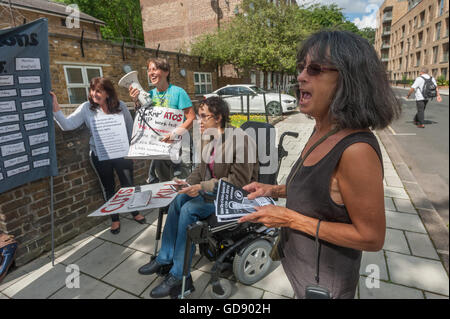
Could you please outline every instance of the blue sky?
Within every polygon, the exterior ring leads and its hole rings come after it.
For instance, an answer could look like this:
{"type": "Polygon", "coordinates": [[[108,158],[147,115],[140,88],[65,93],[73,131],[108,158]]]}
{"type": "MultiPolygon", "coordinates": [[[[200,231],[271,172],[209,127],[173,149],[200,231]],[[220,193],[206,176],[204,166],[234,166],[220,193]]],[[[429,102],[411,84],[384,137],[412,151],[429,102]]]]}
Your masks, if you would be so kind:
{"type": "Polygon", "coordinates": [[[360,28],[369,27],[376,28],[376,14],[379,7],[383,2],[385,0],[295,0],[300,4],[310,4],[314,3],[327,4],[335,4],[342,8],[345,15],[349,20],[356,24],[360,28]]]}

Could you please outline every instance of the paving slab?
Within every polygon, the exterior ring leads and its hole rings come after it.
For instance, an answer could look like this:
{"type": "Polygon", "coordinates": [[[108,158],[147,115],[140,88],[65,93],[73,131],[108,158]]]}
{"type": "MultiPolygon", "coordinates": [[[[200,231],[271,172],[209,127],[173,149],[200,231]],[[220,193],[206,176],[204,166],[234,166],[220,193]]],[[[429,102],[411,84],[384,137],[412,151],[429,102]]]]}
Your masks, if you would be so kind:
{"type": "Polygon", "coordinates": [[[393,200],[397,211],[405,213],[417,214],[417,212],[412,203],[410,199],[404,199],[394,198],[393,200]]]}
{"type": "Polygon", "coordinates": [[[115,290],[107,299],[141,299],[137,297],[121,290],[119,289],[115,290]]]}
{"type": "Polygon", "coordinates": [[[275,262],[276,268],[270,273],[265,277],[253,285],[254,287],[262,289],[274,294],[284,296],[288,298],[294,298],[294,291],[286,275],[280,262],[275,262]]]}
{"type": "Polygon", "coordinates": [[[391,228],[410,231],[415,232],[423,233],[427,233],[420,218],[415,215],[402,213],[398,212],[386,211],[386,226],[391,228]]]}
{"type": "Polygon", "coordinates": [[[388,266],[391,279],[391,282],[414,288],[422,289],[431,292],[449,296],[449,278],[441,262],[439,261],[412,256],[404,255],[392,252],[386,252],[388,266]]]}
{"type": "Polygon", "coordinates": [[[400,187],[385,186],[384,189],[384,193],[386,197],[400,198],[403,199],[409,199],[409,195],[407,193],[404,188],[400,187]]]}
{"type": "Polygon", "coordinates": [[[11,299],[9,298],[5,295],[1,293],[0,294],[0,300],[7,299],[11,299]]]}
{"type": "Polygon", "coordinates": [[[403,186],[402,182],[398,176],[386,176],[385,178],[387,186],[398,187],[403,187],[403,186]]]}
{"type": "Polygon", "coordinates": [[[368,278],[361,276],[359,282],[359,293],[360,299],[424,299],[423,291],[416,289],[402,286],[378,280],[376,283],[379,287],[369,288],[367,287],[374,287],[366,284],[366,280],[368,280],[368,278]]]}
{"type": "Polygon", "coordinates": [[[412,254],[416,256],[422,257],[439,260],[439,257],[433,244],[430,239],[428,235],[409,232],[406,232],[406,238],[407,238],[412,251],[412,254]]]}
{"type": "Polygon", "coordinates": [[[101,245],[80,259],[75,263],[80,267],[80,271],[99,279],[103,277],[116,267],[134,252],[133,250],[110,242],[106,242],[101,245]]]}
{"type": "Polygon", "coordinates": [[[425,295],[426,299],[447,299],[448,301],[449,297],[447,296],[445,296],[431,293],[427,292],[425,292],[425,295]]]}
{"type": "Polygon", "coordinates": [[[371,252],[363,251],[362,256],[360,270],[360,275],[368,276],[371,275],[375,275],[374,273],[375,265],[379,271],[379,280],[389,280],[388,273],[386,266],[386,263],[383,250],[376,252],[371,252]]]}
{"type": "Polygon", "coordinates": [[[393,199],[389,197],[384,197],[385,206],[385,210],[395,211],[396,209],[396,207],[395,207],[393,199]]]}
{"type": "Polygon", "coordinates": [[[2,293],[11,298],[18,299],[46,299],[60,289],[65,286],[65,281],[68,274],[65,271],[64,265],[56,264],[53,268],[51,263],[47,263],[47,264],[34,271],[28,276],[10,286],[2,292],[2,293]]]}
{"type": "MultiPolygon", "coordinates": [[[[136,250],[153,255],[155,247],[156,241],[155,242],[156,234],[156,227],[152,225],[147,226],[145,230],[133,237],[131,239],[124,243],[124,245],[136,250]]],[[[160,248],[161,243],[160,241],[159,248],[160,248]]]]}
{"type": "Polygon", "coordinates": [[[103,225],[98,227],[98,232],[93,235],[99,238],[119,244],[123,244],[131,238],[145,229],[149,224],[140,224],[132,220],[122,218],[120,222],[121,226],[120,233],[115,235],[110,232],[110,225],[104,227],[103,225]]]}
{"type": "Polygon", "coordinates": [[[31,275],[29,274],[31,273],[23,271],[21,267],[14,270],[10,270],[6,276],[3,279],[0,285],[0,291],[4,290],[15,283],[25,278],[25,277],[31,275]]]}
{"type": "Polygon", "coordinates": [[[74,263],[81,258],[104,243],[104,240],[99,239],[91,235],[82,242],[77,242],[77,246],[69,246],[62,250],[58,251],[58,253],[59,257],[55,258],[55,262],[59,262],[68,265],[74,263]]]}
{"type": "Polygon", "coordinates": [[[397,252],[405,254],[411,254],[404,232],[401,230],[399,230],[387,228],[386,231],[385,243],[384,244],[383,249],[386,250],[397,252]]]}
{"type": "Polygon", "coordinates": [[[142,275],[138,273],[138,269],[143,265],[149,261],[151,255],[136,251],[134,253],[102,279],[104,281],[116,287],[120,287],[121,289],[131,293],[135,295],[140,295],[156,278],[155,274],[148,276],[142,275]]]}
{"type": "Polygon", "coordinates": [[[60,290],[50,297],[50,299],[104,299],[110,295],[116,288],[106,284],[98,280],[86,275],[81,274],[79,278],[79,288],[68,288],[67,286],[60,290]]]}

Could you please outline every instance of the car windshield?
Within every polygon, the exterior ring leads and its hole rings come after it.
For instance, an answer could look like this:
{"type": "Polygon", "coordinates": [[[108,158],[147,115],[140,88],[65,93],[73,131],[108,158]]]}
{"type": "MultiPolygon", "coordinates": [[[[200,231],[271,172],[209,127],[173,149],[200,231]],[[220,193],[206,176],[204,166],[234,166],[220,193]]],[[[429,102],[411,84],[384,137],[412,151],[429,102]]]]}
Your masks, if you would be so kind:
{"type": "Polygon", "coordinates": [[[256,86],[250,86],[252,87],[248,87],[258,94],[261,94],[266,92],[262,89],[256,86]]]}

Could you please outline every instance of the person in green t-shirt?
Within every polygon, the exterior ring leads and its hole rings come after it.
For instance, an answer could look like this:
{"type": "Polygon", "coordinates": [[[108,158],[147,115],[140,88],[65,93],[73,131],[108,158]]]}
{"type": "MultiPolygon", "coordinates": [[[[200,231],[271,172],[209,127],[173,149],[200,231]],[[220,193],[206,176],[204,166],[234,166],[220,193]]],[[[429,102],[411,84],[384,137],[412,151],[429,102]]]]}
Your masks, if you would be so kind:
{"type": "MultiPolygon", "coordinates": [[[[182,125],[169,134],[163,137],[161,141],[169,143],[175,139],[178,135],[182,135],[185,131],[190,129],[195,118],[195,114],[193,109],[191,100],[185,90],[180,87],[170,84],[170,65],[166,59],[160,58],[153,58],[148,60],[147,64],[148,70],[148,77],[151,83],[155,88],[149,91],[154,106],[166,107],[183,110],[185,119],[182,125]]],[[[170,180],[174,177],[185,178],[189,175],[189,169],[185,163],[176,164],[169,160],[152,160],[149,173],[148,183],[156,183],[170,180]]],[[[129,93],[137,107],[141,107],[138,100],[139,90],[135,89],[130,86],[129,93]]]]}

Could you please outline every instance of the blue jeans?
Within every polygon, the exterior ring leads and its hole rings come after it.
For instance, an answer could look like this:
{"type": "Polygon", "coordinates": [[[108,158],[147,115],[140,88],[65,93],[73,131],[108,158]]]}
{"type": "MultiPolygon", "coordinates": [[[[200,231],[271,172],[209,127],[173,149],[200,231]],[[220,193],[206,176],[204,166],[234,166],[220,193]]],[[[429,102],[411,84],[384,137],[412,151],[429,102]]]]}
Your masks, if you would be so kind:
{"type": "MultiPolygon", "coordinates": [[[[204,219],[214,213],[215,208],[213,203],[205,203],[203,197],[199,196],[195,197],[191,197],[185,194],[178,194],[174,200],[170,205],[162,237],[162,242],[160,251],[156,259],[157,262],[162,265],[173,263],[170,273],[178,279],[182,279],[183,267],[186,243],[187,226],[201,219],[204,219]]],[[[195,245],[192,244],[191,256],[189,258],[189,269],[191,265],[193,255],[195,251],[195,245]]]]}

